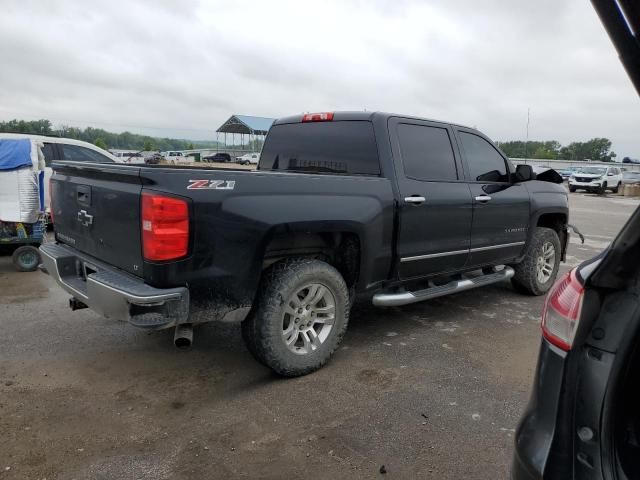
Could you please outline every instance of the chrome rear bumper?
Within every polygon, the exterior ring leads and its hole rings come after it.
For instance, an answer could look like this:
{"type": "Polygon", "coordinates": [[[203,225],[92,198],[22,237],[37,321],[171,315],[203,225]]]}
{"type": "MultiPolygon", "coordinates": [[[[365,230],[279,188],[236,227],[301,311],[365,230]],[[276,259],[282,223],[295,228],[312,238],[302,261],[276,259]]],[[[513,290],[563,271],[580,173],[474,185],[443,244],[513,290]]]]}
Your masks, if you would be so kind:
{"type": "Polygon", "coordinates": [[[51,276],[66,291],[76,299],[107,318],[128,321],[137,326],[149,328],[166,328],[187,321],[189,309],[189,293],[186,287],[159,289],[145,284],[143,280],[92,258],[66,245],[51,243],[40,246],[42,269],[51,276]]]}

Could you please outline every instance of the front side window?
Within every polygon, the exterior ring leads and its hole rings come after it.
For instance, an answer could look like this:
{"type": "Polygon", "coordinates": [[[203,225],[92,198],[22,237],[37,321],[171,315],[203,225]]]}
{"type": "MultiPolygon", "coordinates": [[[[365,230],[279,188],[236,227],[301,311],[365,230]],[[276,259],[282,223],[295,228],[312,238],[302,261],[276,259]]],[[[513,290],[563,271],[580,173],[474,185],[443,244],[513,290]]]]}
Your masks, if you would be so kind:
{"type": "Polygon", "coordinates": [[[504,159],[492,145],[483,138],[477,135],[465,132],[459,132],[462,144],[470,173],[471,180],[481,182],[509,182],[509,177],[506,164],[504,159]]]}
{"type": "Polygon", "coordinates": [[[83,147],[75,145],[62,144],[62,147],[65,160],[101,163],[113,163],[113,161],[108,157],[99,153],[99,152],[83,147]]]}
{"type": "Polygon", "coordinates": [[[454,181],[458,179],[453,151],[448,132],[445,128],[401,123],[397,129],[405,176],[418,180],[435,181],[454,181]]]}

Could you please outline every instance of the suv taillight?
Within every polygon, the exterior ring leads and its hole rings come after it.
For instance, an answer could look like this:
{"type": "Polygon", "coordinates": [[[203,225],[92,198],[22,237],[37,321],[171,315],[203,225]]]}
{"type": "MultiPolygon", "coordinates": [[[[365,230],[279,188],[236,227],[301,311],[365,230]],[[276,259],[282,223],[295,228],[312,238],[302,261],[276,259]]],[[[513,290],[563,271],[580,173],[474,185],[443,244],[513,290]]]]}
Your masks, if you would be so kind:
{"type": "Polygon", "coordinates": [[[187,202],[181,199],[150,193],[142,193],[141,218],[143,255],[146,260],[159,261],[176,259],[184,256],[188,253],[189,233],[189,211],[187,202]]]}
{"type": "Polygon", "coordinates": [[[302,122],[312,122],[331,121],[333,120],[334,114],[331,112],[325,112],[321,113],[312,113],[304,114],[302,118],[302,122]]]}
{"type": "Polygon", "coordinates": [[[580,318],[581,311],[584,294],[584,287],[576,275],[577,270],[573,269],[562,277],[552,288],[546,299],[542,319],[542,329],[543,335],[549,342],[565,351],[570,351],[580,318]]]}

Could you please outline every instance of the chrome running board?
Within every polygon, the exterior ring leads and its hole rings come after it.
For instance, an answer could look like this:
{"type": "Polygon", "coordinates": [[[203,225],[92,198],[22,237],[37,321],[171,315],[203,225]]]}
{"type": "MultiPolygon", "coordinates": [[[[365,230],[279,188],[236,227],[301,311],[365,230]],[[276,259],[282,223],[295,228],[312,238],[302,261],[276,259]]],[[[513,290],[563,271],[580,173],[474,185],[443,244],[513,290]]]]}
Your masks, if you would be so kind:
{"type": "Polygon", "coordinates": [[[503,270],[493,273],[455,280],[444,285],[431,287],[412,292],[404,291],[389,293],[378,293],[373,296],[373,305],[378,306],[400,306],[427,300],[495,283],[512,278],[515,272],[511,267],[505,266],[503,270]]]}

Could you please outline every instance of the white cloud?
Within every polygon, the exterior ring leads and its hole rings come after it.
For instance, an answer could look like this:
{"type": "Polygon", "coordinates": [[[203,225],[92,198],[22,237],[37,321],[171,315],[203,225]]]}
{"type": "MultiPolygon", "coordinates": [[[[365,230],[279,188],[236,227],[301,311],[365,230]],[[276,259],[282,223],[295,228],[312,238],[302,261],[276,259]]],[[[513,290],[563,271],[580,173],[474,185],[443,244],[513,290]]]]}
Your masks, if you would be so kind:
{"type": "Polygon", "coordinates": [[[89,10],[85,2],[9,1],[0,17],[0,118],[49,118],[58,123],[193,138],[213,138],[215,128],[232,113],[277,117],[303,111],[360,109],[392,111],[474,125],[499,140],[524,138],[527,107],[532,111],[531,139],[557,139],[564,143],[599,136],[611,138],[619,155],[640,156],[637,126],[640,122],[640,103],[599,20],[589,3],[582,0],[521,2],[503,0],[463,1],[267,1],[205,2],[170,0],[136,2],[126,1],[92,2],[89,10]]]}

